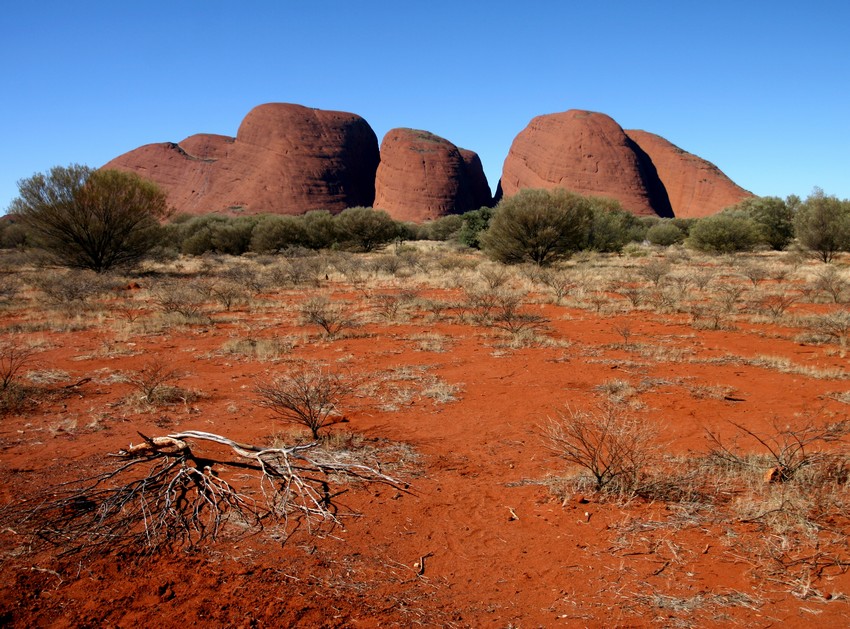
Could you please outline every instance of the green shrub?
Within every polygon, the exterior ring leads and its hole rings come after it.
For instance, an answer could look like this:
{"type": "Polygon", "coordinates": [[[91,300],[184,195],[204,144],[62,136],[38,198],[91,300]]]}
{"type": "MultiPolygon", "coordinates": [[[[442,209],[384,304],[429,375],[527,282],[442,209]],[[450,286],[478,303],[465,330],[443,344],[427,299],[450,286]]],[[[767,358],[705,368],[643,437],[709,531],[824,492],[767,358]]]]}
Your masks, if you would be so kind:
{"type": "Polygon", "coordinates": [[[462,225],[457,235],[458,241],[469,247],[476,249],[480,249],[480,236],[489,226],[490,221],[494,213],[494,209],[489,207],[482,207],[482,208],[461,214],[462,221],[462,225]]]}
{"type": "Polygon", "coordinates": [[[826,196],[821,189],[816,189],[797,209],[794,222],[797,237],[801,245],[822,261],[826,263],[832,261],[838,252],[850,250],[850,200],[840,200],[834,196],[826,196]]]}
{"type": "Polygon", "coordinates": [[[793,212],[786,202],[777,197],[754,197],[743,201],[725,211],[739,214],[754,221],[759,229],[762,241],[775,250],[783,250],[794,238],[793,212]]]}
{"type": "Polygon", "coordinates": [[[315,250],[330,248],[337,240],[337,231],[334,216],[326,210],[314,210],[307,213],[300,217],[303,223],[304,232],[306,236],[306,247],[315,250]]]}
{"type": "Polygon", "coordinates": [[[602,253],[620,253],[625,245],[632,241],[634,234],[633,230],[639,225],[638,220],[634,215],[623,210],[619,202],[613,199],[601,198],[589,198],[593,211],[593,218],[588,239],[588,248],[602,253]]]}
{"type": "Polygon", "coordinates": [[[364,207],[354,207],[345,210],[335,217],[334,221],[339,242],[343,246],[349,249],[367,252],[378,249],[397,238],[399,233],[398,225],[385,211],[364,207]]]}
{"type": "Polygon", "coordinates": [[[303,247],[308,246],[309,240],[305,227],[305,221],[300,217],[280,215],[269,215],[257,221],[252,232],[250,250],[259,253],[271,253],[283,251],[295,247],[303,247]]]}
{"type": "Polygon", "coordinates": [[[587,245],[593,219],[592,203],[586,198],[563,189],[546,190],[538,189],[526,189],[509,198],[503,199],[496,208],[488,229],[479,239],[485,253],[491,258],[504,263],[520,263],[529,261],[542,266],[567,257],[587,245]]]}
{"type": "Polygon", "coordinates": [[[464,220],[461,215],[451,214],[426,223],[420,226],[420,239],[424,239],[436,241],[446,241],[456,236],[463,226],[464,220]]]}
{"type": "Polygon", "coordinates": [[[664,220],[652,226],[646,233],[646,240],[653,245],[662,246],[670,246],[683,242],[685,238],[685,233],[670,220],[664,220]]]}
{"type": "Polygon", "coordinates": [[[757,224],[752,220],[743,216],[726,214],[721,213],[716,215],[701,219],[692,227],[687,241],[688,245],[697,250],[712,253],[728,253],[753,250],[761,241],[761,235],[757,224]]]}

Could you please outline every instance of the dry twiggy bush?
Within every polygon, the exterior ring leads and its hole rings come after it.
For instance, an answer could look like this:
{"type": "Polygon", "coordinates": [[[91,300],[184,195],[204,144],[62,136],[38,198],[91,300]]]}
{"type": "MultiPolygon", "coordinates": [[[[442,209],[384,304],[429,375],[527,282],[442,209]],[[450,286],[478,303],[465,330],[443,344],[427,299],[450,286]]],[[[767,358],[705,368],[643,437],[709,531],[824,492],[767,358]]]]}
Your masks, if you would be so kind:
{"type": "Polygon", "coordinates": [[[544,427],[543,436],[546,444],[555,454],[590,474],[596,491],[619,495],[626,495],[635,493],[644,481],[648,467],[656,456],[655,440],[657,432],[647,421],[630,413],[625,406],[609,400],[602,403],[593,411],[578,410],[568,407],[544,427]]]}
{"type": "Polygon", "coordinates": [[[711,445],[710,457],[725,464],[744,469],[757,465],[762,465],[762,472],[775,471],[774,477],[770,478],[770,482],[785,482],[793,480],[801,470],[828,461],[832,461],[837,445],[843,443],[845,438],[850,434],[850,421],[843,421],[831,424],[819,425],[813,423],[791,424],[783,426],[775,419],[772,433],[764,435],[756,432],[739,423],[731,422],[741,435],[753,440],[765,450],[767,464],[756,462],[743,451],[735,438],[731,443],[722,439],[717,432],[706,431],[711,445]]]}
{"type": "Polygon", "coordinates": [[[152,302],[165,314],[176,313],[183,317],[186,321],[196,320],[204,314],[205,298],[203,294],[197,287],[189,285],[185,281],[172,280],[159,282],[152,290],[152,302]]]}
{"type": "Polygon", "coordinates": [[[176,386],[176,382],[183,377],[183,373],[161,358],[156,358],[147,362],[140,368],[125,374],[124,380],[141,394],[141,401],[152,406],[163,404],[170,404],[181,401],[186,402],[195,398],[196,394],[176,386]]]}
{"type": "Polygon", "coordinates": [[[11,337],[0,340],[0,415],[18,412],[26,406],[27,390],[19,381],[20,372],[31,362],[34,351],[31,347],[24,345],[11,337]]]}
{"type": "Polygon", "coordinates": [[[808,323],[808,327],[816,333],[824,336],[838,343],[840,347],[841,356],[844,357],[846,351],[848,339],[850,336],[850,310],[846,309],[841,309],[819,316],[811,318],[808,323]]]}
{"type": "Polygon", "coordinates": [[[304,323],[318,325],[329,338],[334,338],[347,328],[353,325],[352,319],[342,304],[330,301],[326,296],[319,296],[310,299],[303,303],[300,310],[301,318],[304,323]]]}
{"type": "Polygon", "coordinates": [[[285,421],[303,425],[310,430],[314,440],[320,439],[319,431],[327,426],[348,421],[338,410],[339,403],[351,393],[351,387],[337,374],[318,368],[304,368],[285,375],[275,377],[268,381],[257,385],[255,391],[258,396],[257,404],[272,411],[285,421]]]}

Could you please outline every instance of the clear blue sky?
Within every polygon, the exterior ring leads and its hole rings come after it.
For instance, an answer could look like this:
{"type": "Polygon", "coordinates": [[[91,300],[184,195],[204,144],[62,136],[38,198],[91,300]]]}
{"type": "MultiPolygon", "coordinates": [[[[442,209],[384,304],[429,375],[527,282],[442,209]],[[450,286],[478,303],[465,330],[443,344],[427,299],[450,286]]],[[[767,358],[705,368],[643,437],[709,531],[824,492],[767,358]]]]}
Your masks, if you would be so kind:
{"type": "Polygon", "coordinates": [[[493,189],[514,136],[536,115],[578,108],[608,113],[623,127],[646,129],[716,164],[737,183],[759,195],[808,195],[815,185],[842,198],[850,198],[850,4],[844,0],[797,2],[778,1],[523,1],[247,1],[194,0],[4,2],[0,57],[0,213],[17,194],[16,181],[59,164],[81,163],[96,166],[145,143],[179,140],[198,132],[234,135],[242,118],[253,106],[272,101],[354,112],[369,121],[380,140],[391,127],[423,128],[479,153],[493,189]]]}

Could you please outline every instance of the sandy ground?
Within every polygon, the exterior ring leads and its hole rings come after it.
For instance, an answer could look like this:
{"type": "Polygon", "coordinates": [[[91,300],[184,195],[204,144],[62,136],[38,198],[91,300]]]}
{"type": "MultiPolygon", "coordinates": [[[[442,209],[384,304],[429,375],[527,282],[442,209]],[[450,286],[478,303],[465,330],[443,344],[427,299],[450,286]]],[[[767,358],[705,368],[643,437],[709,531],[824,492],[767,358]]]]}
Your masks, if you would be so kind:
{"type": "MultiPolygon", "coordinates": [[[[44,394],[36,406],[5,416],[0,425],[0,499],[11,506],[61,482],[81,478],[115,465],[111,454],[147,436],[202,429],[255,445],[305,438],[302,432],[257,404],[256,383],[314,364],[340,374],[357,388],[339,404],[347,422],[326,429],[340,443],[346,433],[394,464],[391,471],[411,488],[341,481],[339,524],[310,535],[306,526],[293,526],[285,542],[265,531],[236,538],[229,534],[197,548],[171,548],[149,555],[124,550],[63,558],[49,548],[30,554],[25,533],[5,520],[0,616],[5,626],[108,627],[155,626],[330,627],[428,626],[557,627],[847,626],[849,588],[846,509],[806,513],[803,523],[767,523],[779,488],[750,480],[728,482],[711,501],[598,493],[546,445],[545,427],[568,409],[593,410],[607,399],[657,432],[656,472],[705,458],[711,447],[707,430],[753,454],[765,451],[733,424],[765,436],[786,425],[825,424],[847,418],[848,365],[837,344],[811,337],[801,321],[843,308],[804,290],[819,267],[807,262],[790,279],[766,280],[757,286],[734,274],[734,261],[676,261],[673,276],[707,265],[719,267],[713,288],[687,287],[680,300],[709,303],[721,285],[740,285],[749,295],[798,292],[800,299],[777,318],[752,312],[746,295],[716,325],[676,307],[633,306],[610,284],[591,282],[556,305],[545,288],[514,272],[506,285],[524,292],[520,310],[546,321],[517,335],[499,329],[465,304],[465,289],[480,281],[474,270],[452,271],[457,281],[435,282],[435,274],[376,274],[364,283],[331,271],[317,286],[267,288],[227,309],[210,299],[197,320],[163,316],[153,296],[161,275],[140,276],[132,285],[72,308],[49,305],[37,290],[25,287],[0,315],[8,342],[26,343],[34,352],[20,380],[44,394]],[[159,356],[181,372],[175,384],[192,394],[171,403],[147,405],[125,378],[159,356]],[[357,322],[333,337],[299,319],[299,305],[319,293],[339,305],[357,322]],[[393,313],[387,302],[400,296],[393,313]]],[[[654,285],[636,272],[647,260],[600,259],[584,263],[651,291],[654,285]]],[[[706,467],[696,483],[716,487],[715,468],[706,467]]],[[[227,450],[204,443],[203,454],[227,456],[227,450]]],[[[837,503],[846,496],[843,484],[832,489],[837,503]]],[[[199,281],[187,262],[188,282],[199,281]]]]}

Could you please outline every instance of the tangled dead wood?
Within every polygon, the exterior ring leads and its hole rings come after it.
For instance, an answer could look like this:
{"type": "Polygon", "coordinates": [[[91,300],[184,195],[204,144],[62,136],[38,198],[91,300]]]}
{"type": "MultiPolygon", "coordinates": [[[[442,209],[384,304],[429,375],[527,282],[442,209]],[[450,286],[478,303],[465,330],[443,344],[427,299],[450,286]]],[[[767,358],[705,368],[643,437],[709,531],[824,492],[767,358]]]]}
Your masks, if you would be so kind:
{"type": "Polygon", "coordinates": [[[237,535],[273,527],[285,536],[293,519],[307,524],[315,532],[324,525],[337,524],[337,510],[333,499],[345,490],[338,486],[347,479],[386,484],[405,490],[406,485],[375,468],[321,448],[318,442],[286,447],[262,447],[237,442],[217,434],[198,431],[185,431],[165,436],[149,437],[140,434],[143,441],[111,455],[120,461],[112,469],[87,478],[52,487],[42,495],[6,507],[0,515],[1,526],[28,537],[36,548],[40,540],[60,548],[63,555],[105,550],[153,551],[169,546],[195,546],[217,538],[225,531],[237,535]],[[201,455],[199,442],[219,444],[229,449],[230,457],[201,455]]]}

